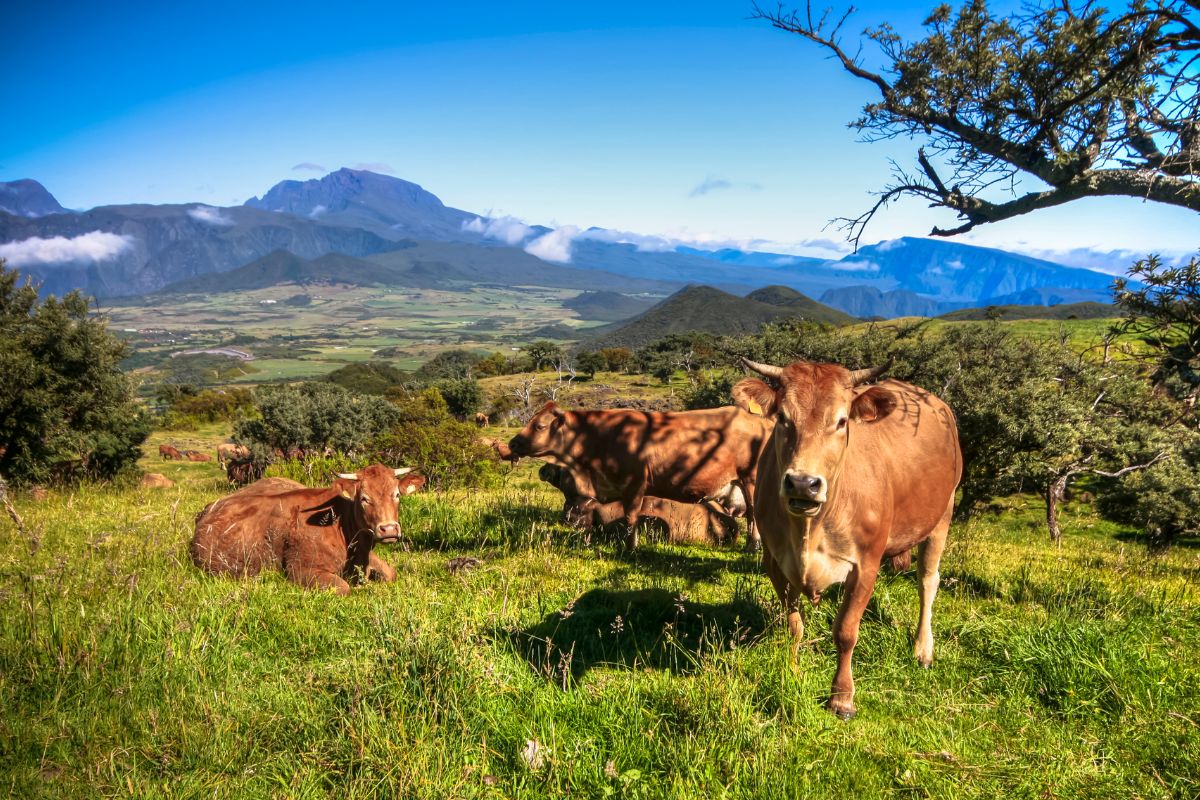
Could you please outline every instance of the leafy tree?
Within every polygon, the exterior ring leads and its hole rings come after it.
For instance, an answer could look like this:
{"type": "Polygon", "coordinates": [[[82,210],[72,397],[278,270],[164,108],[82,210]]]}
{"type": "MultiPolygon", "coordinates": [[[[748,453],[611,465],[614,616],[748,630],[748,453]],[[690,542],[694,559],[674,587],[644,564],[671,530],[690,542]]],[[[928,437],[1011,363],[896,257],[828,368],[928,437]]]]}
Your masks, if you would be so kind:
{"type": "Polygon", "coordinates": [[[563,356],[561,348],[557,345],[547,340],[539,340],[530,344],[526,349],[526,355],[533,371],[539,371],[545,366],[552,366],[560,361],[563,356]]]}
{"type": "Polygon", "coordinates": [[[1200,434],[1176,427],[1172,433],[1174,456],[1161,460],[1146,470],[1135,472],[1115,481],[1097,496],[1097,506],[1106,516],[1142,528],[1146,533],[1152,546],[1165,546],[1184,536],[1200,536],[1200,482],[1195,465],[1200,464],[1200,434]]]}
{"type": "Polygon", "coordinates": [[[436,383],[435,387],[444,399],[451,414],[460,419],[466,418],[478,411],[484,400],[482,387],[474,378],[445,379],[436,383]]]}
{"type": "Polygon", "coordinates": [[[627,371],[634,361],[634,357],[633,353],[630,349],[623,347],[615,348],[603,348],[600,352],[606,362],[608,371],[617,372],[622,372],[627,371]]]}
{"type": "Polygon", "coordinates": [[[1200,389],[1200,257],[1192,258],[1188,263],[1175,267],[1164,266],[1158,256],[1153,255],[1132,265],[1128,275],[1143,285],[1139,286],[1119,277],[1114,284],[1115,300],[1126,316],[1122,329],[1138,334],[1153,347],[1158,363],[1156,376],[1173,394],[1194,404],[1200,389]]]}
{"type": "Polygon", "coordinates": [[[294,386],[265,387],[258,390],[256,397],[259,417],[238,422],[235,426],[235,439],[241,442],[287,451],[296,448],[309,452],[320,452],[328,448],[338,451],[361,450],[370,439],[393,426],[400,416],[394,405],[382,398],[352,393],[336,385],[322,382],[312,382],[294,386]]]}
{"type": "Polygon", "coordinates": [[[580,353],[576,360],[579,370],[585,374],[590,378],[594,378],[596,373],[605,370],[608,366],[608,362],[600,352],[592,351],[580,353]]]}
{"type": "Polygon", "coordinates": [[[421,366],[416,373],[418,378],[427,380],[454,379],[471,377],[475,372],[477,364],[482,360],[479,355],[468,350],[462,349],[454,349],[440,353],[421,366]]]}
{"type": "Polygon", "coordinates": [[[744,376],[727,370],[722,370],[715,373],[702,372],[698,374],[692,385],[681,393],[685,408],[689,410],[721,407],[733,404],[732,387],[744,376]]]}
{"type": "Polygon", "coordinates": [[[125,344],[111,334],[103,317],[89,314],[89,302],[80,292],[71,292],[59,300],[52,296],[42,300],[32,283],[18,284],[19,274],[0,261],[0,474],[15,484],[83,478],[111,478],[134,465],[150,429],[149,416],[135,403],[131,384],[117,366],[126,353],[125,344]]]}
{"type": "Polygon", "coordinates": [[[510,369],[509,360],[502,353],[494,352],[478,361],[475,367],[475,373],[480,377],[488,377],[506,374],[510,369]]]}
{"type": "Polygon", "coordinates": [[[856,244],[874,214],[896,198],[912,196],[955,213],[961,223],[949,228],[934,227],[932,235],[946,236],[1085,197],[1121,195],[1200,210],[1200,183],[1195,180],[1200,159],[1200,74],[1195,68],[1200,45],[1200,4],[1193,0],[1135,0],[1112,12],[1095,3],[1041,2],[1009,16],[994,15],[983,0],[969,0],[955,12],[947,4],[936,7],[925,22],[926,37],[906,43],[888,24],[866,32],[882,53],[883,70],[874,71],[840,41],[848,13],[835,21],[826,14],[756,10],[756,15],[775,27],[800,36],[829,51],[850,74],[872,85],[878,96],[852,124],[868,141],[897,138],[924,139],[915,170],[899,169],[868,212],[842,222],[856,244]],[[1017,194],[1026,179],[1035,187],[1017,194]],[[994,194],[997,188],[1009,190],[1008,196],[994,194]]]}

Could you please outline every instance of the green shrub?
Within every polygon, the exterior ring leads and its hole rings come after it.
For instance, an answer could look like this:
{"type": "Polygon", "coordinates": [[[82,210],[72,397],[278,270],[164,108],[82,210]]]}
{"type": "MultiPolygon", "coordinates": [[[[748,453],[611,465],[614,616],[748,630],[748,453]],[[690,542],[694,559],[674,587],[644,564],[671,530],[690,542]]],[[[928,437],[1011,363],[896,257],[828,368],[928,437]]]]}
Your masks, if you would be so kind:
{"type": "Polygon", "coordinates": [[[432,489],[488,486],[498,479],[497,461],[492,450],[480,443],[476,427],[456,420],[451,416],[445,400],[437,390],[430,388],[398,400],[399,421],[387,433],[377,437],[368,447],[373,459],[394,466],[413,467],[426,477],[432,489]]]}
{"type": "Polygon", "coordinates": [[[334,384],[313,382],[294,386],[262,387],[256,393],[257,418],[239,421],[234,427],[235,439],[243,443],[260,446],[268,450],[279,449],[286,451],[296,448],[312,452],[322,452],[329,448],[342,452],[361,450],[377,434],[392,427],[401,417],[395,406],[382,398],[352,393],[334,384]]]}
{"type": "Polygon", "coordinates": [[[133,387],[118,365],[126,354],[126,345],[109,331],[104,317],[90,314],[88,300],[77,291],[60,298],[39,299],[37,289],[27,281],[18,286],[18,272],[6,268],[0,259],[0,474],[15,484],[54,481],[71,481],[88,478],[109,479],[134,466],[151,427],[149,417],[134,400],[133,387]]]}

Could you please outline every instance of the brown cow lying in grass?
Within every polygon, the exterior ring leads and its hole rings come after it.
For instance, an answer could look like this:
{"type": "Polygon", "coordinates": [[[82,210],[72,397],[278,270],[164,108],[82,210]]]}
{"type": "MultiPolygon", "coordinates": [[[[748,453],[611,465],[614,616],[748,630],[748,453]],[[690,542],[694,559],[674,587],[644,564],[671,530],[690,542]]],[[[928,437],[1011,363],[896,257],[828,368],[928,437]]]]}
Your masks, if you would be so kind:
{"type": "Polygon", "coordinates": [[[193,561],[207,572],[238,577],[255,575],[267,568],[281,568],[290,580],[305,587],[332,589],[342,596],[365,578],[390,582],[396,578],[395,570],[371,551],[377,542],[395,542],[400,536],[397,513],[400,498],[424,486],[425,477],[407,474],[409,469],[394,469],[376,463],[355,473],[340,474],[329,488],[309,488],[285,478],[265,478],[207,506],[197,517],[190,550],[193,561]]]}
{"type": "MultiPolygon", "coordinates": [[[[648,496],[641,502],[640,515],[661,521],[667,528],[668,542],[679,543],[722,544],[736,539],[738,527],[732,516],[712,503],[691,504],[648,496]]],[[[599,527],[622,521],[624,517],[624,507],[620,501],[601,503],[580,493],[569,471],[556,465],[544,464],[539,471],[539,478],[564,494],[563,520],[574,527],[599,527]]]]}

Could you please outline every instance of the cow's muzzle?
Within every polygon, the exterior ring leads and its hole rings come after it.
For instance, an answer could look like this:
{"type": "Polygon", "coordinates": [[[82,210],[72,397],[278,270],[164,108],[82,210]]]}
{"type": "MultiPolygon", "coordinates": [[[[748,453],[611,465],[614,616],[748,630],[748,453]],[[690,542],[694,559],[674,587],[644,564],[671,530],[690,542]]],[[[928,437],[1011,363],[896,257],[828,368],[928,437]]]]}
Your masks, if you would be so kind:
{"type": "Polygon", "coordinates": [[[389,522],[377,526],[375,530],[375,539],[376,543],[395,543],[399,541],[400,537],[400,529],[397,522],[389,522]]]}
{"type": "Polygon", "coordinates": [[[817,515],[827,499],[828,485],[824,477],[795,472],[787,472],[783,478],[781,492],[789,513],[793,515],[811,517],[817,515]]]}

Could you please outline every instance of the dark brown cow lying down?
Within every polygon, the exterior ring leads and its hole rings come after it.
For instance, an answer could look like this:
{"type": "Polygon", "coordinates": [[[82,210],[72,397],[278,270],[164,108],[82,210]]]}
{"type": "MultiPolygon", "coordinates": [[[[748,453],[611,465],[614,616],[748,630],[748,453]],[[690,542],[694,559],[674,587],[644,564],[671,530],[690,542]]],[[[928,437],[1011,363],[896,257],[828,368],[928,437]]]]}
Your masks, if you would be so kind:
{"type": "Polygon", "coordinates": [[[513,457],[535,457],[569,470],[581,494],[604,502],[621,501],[628,530],[628,546],[637,546],[636,524],[646,495],[693,504],[710,497],[729,495],[731,484],[736,483],[748,501],[749,548],[757,545],[753,509],[757,454],[773,429],[771,421],[734,407],[681,412],[646,412],[629,409],[597,410],[563,410],[551,401],[538,411],[508,445],[513,457]]]}
{"type": "Polygon", "coordinates": [[[785,609],[795,652],[805,632],[799,599],[806,597],[815,603],[830,584],[845,583],[841,606],[832,628],[839,659],[827,708],[845,719],[855,714],[852,660],[861,621],[884,558],[901,558],[918,545],[920,610],[913,655],[926,668],[933,660],[932,605],[938,587],[940,558],[947,539],[962,462],[954,414],[942,400],[918,387],[891,379],[872,385],[885,368],[851,371],[837,365],[799,362],[783,367],[744,361],[745,365],[775,383],[749,378],[735,388],[777,419],[773,434],[758,464],[759,491],[754,501],[764,546],[764,566],[785,609]]]}
{"type": "Polygon", "coordinates": [[[309,588],[329,588],[343,595],[349,593],[350,585],[367,578],[389,582],[395,579],[395,570],[371,551],[376,543],[395,541],[399,538],[397,515],[399,499],[420,489],[426,481],[421,475],[408,475],[409,469],[394,469],[376,463],[355,473],[339,475],[331,487],[313,489],[284,478],[265,478],[207,506],[197,517],[190,553],[195,564],[208,572],[239,577],[256,575],[264,569],[282,569],[293,582],[309,588]]]}
{"type": "MultiPolygon", "coordinates": [[[[737,525],[732,516],[710,503],[689,504],[648,496],[643,501],[639,515],[659,520],[665,525],[670,543],[693,543],[720,544],[737,539],[737,525]]],[[[539,471],[539,478],[564,494],[563,520],[568,524],[577,527],[598,527],[618,522],[624,519],[624,506],[618,501],[602,503],[580,494],[571,475],[565,468],[545,463],[539,471]]]]}

